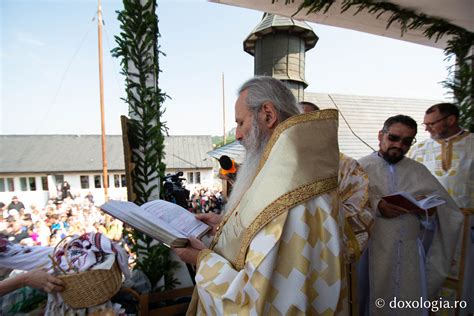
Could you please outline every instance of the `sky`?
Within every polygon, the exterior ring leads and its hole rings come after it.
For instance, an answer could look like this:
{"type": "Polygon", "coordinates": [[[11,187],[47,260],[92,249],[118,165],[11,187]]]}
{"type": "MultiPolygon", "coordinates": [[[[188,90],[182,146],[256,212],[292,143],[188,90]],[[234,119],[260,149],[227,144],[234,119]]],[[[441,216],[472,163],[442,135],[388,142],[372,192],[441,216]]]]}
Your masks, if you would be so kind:
{"type": "MultiPolygon", "coordinates": [[[[0,0],[0,134],[101,134],[100,116],[97,29],[97,0],[0,0]]],[[[166,109],[163,120],[167,122],[170,135],[222,135],[223,117],[222,74],[224,74],[224,93],[227,131],[234,127],[234,106],[239,86],[253,75],[253,57],[243,51],[243,42],[260,20],[262,12],[198,0],[158,0],[157,12],[161,37],[158,42],[166,56],[160,56],[160,88],[171,97],[163,104],[166,109]]],[[[447,78],[447,68],[450,64],[445,58],[442,50],[359,32],[316,24],[308,23],[319,37],[318,45],[306,53],[306,81],[310,84],[306,90],[310,92],[434,99],[445,99],[447,91],[438,83],[447,78]]],[[[121,0],[101,0],[105,25],[103,33],[104,71],[105,127],[107,134],[121,134],[120,115],[128,115],[128,106],[122,99],[125,95],[120,60],[111,56],[110,50],[117,47],[114,38],[121,30],[116,11],[123,8],[121,0]]]]}

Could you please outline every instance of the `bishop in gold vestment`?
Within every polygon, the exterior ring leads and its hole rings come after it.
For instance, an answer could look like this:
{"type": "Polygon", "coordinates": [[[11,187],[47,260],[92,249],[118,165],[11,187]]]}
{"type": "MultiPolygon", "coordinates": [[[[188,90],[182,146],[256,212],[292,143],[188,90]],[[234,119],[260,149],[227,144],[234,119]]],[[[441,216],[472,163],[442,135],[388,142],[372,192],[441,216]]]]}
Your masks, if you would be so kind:
{"type": "MultiPolygon", "coordinates": [[[[282,121],[278,114],[285,110],[273,111],[276,107],[273,103],[286,99],[291,105],[296,103],[290,91],[277,80],[266,77],[257,77],[244,84],[236,104],[237,139],[241,140],[249,153],[247,138],[246,124],[249,119],[264,129],[269,126],[271,131],[249,186],[234,205],[229,201],[230,207],[219,226],[210,248],[202,248],[197,255],[196,289],[188,314],[217,315],[328,315],[344,313],[347,309],[344,263],[342,253],[342,222],[339,210],[337,186],[339,155],[337,143],[337,110],[328,110],[302,115],[294,115],[282,121]],[[273,94],[280,96],[272,100],[271,96],[263,97],[254,113],[247,115],[249,105],[255,98],[255,89],[273,93],[273,89],[284,90],[273,94]],[[272,124],[273,114],[277,117],[276,124],[272,124]]],[[[193,249],[177,250],[178,255],[184,259],[193,249]]],[[[240,169],[232,194],[238,194],[238,183],[243,171],[240,169]]]]}

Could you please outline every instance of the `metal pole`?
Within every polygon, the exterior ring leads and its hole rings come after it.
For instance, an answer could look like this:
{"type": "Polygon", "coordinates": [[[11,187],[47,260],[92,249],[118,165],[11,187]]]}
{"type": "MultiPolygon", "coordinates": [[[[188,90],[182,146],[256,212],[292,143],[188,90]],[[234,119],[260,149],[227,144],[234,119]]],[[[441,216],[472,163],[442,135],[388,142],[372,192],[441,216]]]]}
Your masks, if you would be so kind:
{"type": "Polygon", "coordinates": [[[98,39],[99,61],[99,71],[100,93],[100,101],[101,123],[101,128],[102,150],[103,176],[104,197],[106,203],[108,200],[108,174],[107,169],[106,146],[106,138],[104,116],[105,118],[104,107],[103,79],[102,54],[102,17],[101,0],[98,0],[98,39]]]}
{"type": "Polygon", "coordinates": [[[223,143],[225,146],[226,142],[226,120],[225,103],[225,97],[224,80],[224,73],[222,73],[222,92],[223,110],[223,143]]]}

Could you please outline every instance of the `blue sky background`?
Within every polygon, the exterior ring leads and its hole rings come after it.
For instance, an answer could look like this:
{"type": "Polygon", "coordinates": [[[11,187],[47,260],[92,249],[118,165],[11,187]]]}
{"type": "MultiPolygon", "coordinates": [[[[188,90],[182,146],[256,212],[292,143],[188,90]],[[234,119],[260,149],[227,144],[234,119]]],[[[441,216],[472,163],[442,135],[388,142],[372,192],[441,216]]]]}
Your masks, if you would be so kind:
{"type": "MultiPolygon", "coordinates": [[[[42,0],[0,0],[0,91],[1,97],[0,118],[0,134],[100,134],[97,31],[97,20],[93,21],[97,10],[97,1],[87,0],[46,1],[42,0]]],[[[167,56],[159,58],[162,71],[159,85],[172,99],[165,101],[165,118],[171,135],[209,134],[213,135],[222,134],[222,98],[221,75],[225,72],[225,94],[228,130],[234,127],[233,111],[237,87],[253,75],[253,57],[243,51],[243,41],[262,18],[261,12],[197,0],[158,1],[158,15],[161,35],[160,46],[167,56]]],[[[447,77],[445,57],[442,50],[358,32],[309,23],[320,39],[316,46],[306,54],[306,79],[309,84],[307,91],[327,93],[443,99],[446,92],[439,83],[447,77]]],[[[128,113],[127,105],[119,98],[124,97],[123,78],[120,74],[120,62],[108,52],[116,46],[114,37],[120,30],[115,11],[122,9],[122,0],[103,0],[102,6],[105,25],[103,34],[106,130],[108,134],[120,134],[120,115],[128,113]]]]}

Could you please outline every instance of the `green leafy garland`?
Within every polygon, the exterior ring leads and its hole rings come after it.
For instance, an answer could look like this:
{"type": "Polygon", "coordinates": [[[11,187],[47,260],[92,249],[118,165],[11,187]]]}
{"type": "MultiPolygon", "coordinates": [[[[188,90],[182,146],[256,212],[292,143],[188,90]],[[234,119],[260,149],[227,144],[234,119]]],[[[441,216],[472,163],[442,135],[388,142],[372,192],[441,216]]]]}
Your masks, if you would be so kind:
{"type": "MultiPolygon", "coordinates": [[[[158,19],[155,13],[156,5],[156,0],[149,0],[143,5],[140,0],[123,0],[124,10],[118,12],[118,19],[121,23],[121,31],[120,36],[114,36],[118,46],[112,50],[113,57],[121,58],[122,73],[126,79],[126,91],[127,97],[123,100],[128,103],[130,115],[129,124],[129,140],[132,146],[132,160],[135,165],[132,172],[133,184],[133,189],[136,198],[134,202],[140,205],[156,197],[161,185],[157,185],[163,177],[165,172],[164,155],[164,136],[167,132],[166,125],[160,120],[164,112],[163,104],[167,96],[158,86],[158,79],[160,71],[158,58],[161,53],[158,44],[158,39],[160,35],[158,27],[158,19]]],[[[172,275],[178,264],[170,259],[170,250],[162,244],[158,244],[151,238],[135,230],[128,230],[128,235],[132,242],[132,251],[137,254],[136,268],[142,270],[148,277],[154,290],[163,290],[172,289],[178,282],[172,275]],[[158,282],[163,276],[166,284],[162,287],[157,287],[158,282]]]]}
{"type": "MultiPolygon", "coordinates": [[[[409,30],[416,30],[424,27],[423,34],[429,39],[433,39],[437,41],[444,36],[448,35],[450,38],[444,51],[449,60],[453,55],[457,58],[455,64],[450,70],[449,78],[442,82],[444,87],[450,89],[449,93],[454,97],[455,101],[461,112],[460,123],[463,127],[468,129],[474,133],[474,100],[473,77],[474,77],[473,66],[474,59],[471,50],[474,45],[474,33],[440,18],[434,17],[405,8],[389,2],[382,2],[370,0],[342,0],[341,13],[345,12],[351,8],[355,8],[355,14],[365,11],[371,14],[375,14],[377,18],[386,13],[390,14],[387,24],[387,29],[395,22],[400,23],[401,33],[401,37],[409,30]]],[[[308,14],[321,12],[326,13],[336,0],[304,0],[299,7],[295,14],[303,10],[308,14]]],[[[295,0],[285,0],[285,4],[294,3],[295,0]]],[[[273,3],[279,0],[272,0],[273,3]]]]}

